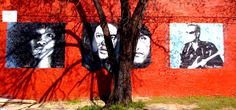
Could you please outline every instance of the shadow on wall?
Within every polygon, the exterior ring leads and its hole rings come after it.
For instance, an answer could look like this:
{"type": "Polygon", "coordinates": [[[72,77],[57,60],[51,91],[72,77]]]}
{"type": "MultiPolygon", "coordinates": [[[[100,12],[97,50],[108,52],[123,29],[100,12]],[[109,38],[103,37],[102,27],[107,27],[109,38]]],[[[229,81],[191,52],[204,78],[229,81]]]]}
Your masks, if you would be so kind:
{"type": "MultiPolygon", "coordinates": [[[[40,98],[41,99],[37,99],[39,102],[43,102],[51,100],[60,100],[67,99],[72,92],[74,92],[75,88],[76,88],[80,87],[86,80],[87,82],[90,77],[90,91],[87,93],[90,93],[90,99],[92,100],[99,95],[100,99],[104,101],[108,100],[111,90],[111,83],[112,79],[110,74],[106,74],[103,70],[93,71],[95,72],[89,72],[83,75],[74,85],[70,86],[72,88],[66,89],[70,91],[69,92],[63,91],[65,90],[60,89],[63,84],[61,83],[65,81],[65,77],[71,77],[69,76],[73,74],[73,72],[71,72],[77,65],[81,65],[81,59],[78,59],[73,63],[65,67],[65,68],[62,73],[45,90],[39,90],[44,92],[40,98]],[[98,84],[98,90],[99,94],[96,94],[95,95],[94,84],[98,84]],[[58,97],[57,94],[60,93],[64,94],[64,97],[58,97]],[[94,82],[97,81],[97,83],[94,82]]],[[[33,91],[36,86],[37,75],[35,74],[36,70],[36,68],[16,68],[18,69],[13,69],[8,73],[4,77],[3,83],[6,83],[7,87],[2,91],[1,90],[2,97],[13,99],[16,98],[25,99],[29,98],[29,94],[33,93],[33,95],[35,91],[33,91]]],[[[81,48],[80,45],[80,38],[73,32],[69,30],[65,32],[74,38],[77,39],[78,43],[73,45],[74,47],[81,48]]],[[[71,44],[67,45],[66,43],[65,46],[72,46],[71,44]]],[[[80,94],[80,91],[78,91],[78,94],[80,94]]],[[[4,57],[1,58],[5,59],[4,57]]]]}
{"type": "MultiPolygon", "coordinates": [[[[91,78],[90,85],[90,91],[87,93],[90,93],[90,98],[92,101],[94,97],[98,97],[94,93],[94,88],[95,80],[97,81],[98,87],[99,96],[105,103],[108,98],[110,94],[111,90],[111,85],[112,79],[110,74],[106,74],[103,70],[98,70],[93,72],[89,72],[85,74],[81,77],[78,69],[76,73],[81,79],[77,81],[74,85],[68,86],[72,88],[67,88],[65,89],[70,91],[68,92],[67,90],[67,92],[61,89],[60,88],[65,80],[67,78],[74,73],[70,71],[77,69],[75,67],[79,65],[81,65],[81,59],[78,59],[71,64],[65,64],[65,66],[61,74],[48,86],[43,90],[39,90],[41,91],[37,93],[42,93],[41,98],[37,99],[39,102],[43,102],[51,100],[59,100],[68,99],[69,95],[77,89],[74,88],[79,88],[86,80],[87,82],[89,77],[91,78]],[[57,97],[58,93],[62,93],[64,97],[57,97]]],[[[11,69],[8,74],[7,72],[5,77],[4,75],[3,77],[3,81],[5,81],[3,85],[7,85],[8,86],[4,86],[4,90],[1,90],[1,97],[27,99],[32,97],[27,94],[30,93],[36,93],[36,86],[37,74],[35,74],[36,70],[35,68],[17,68],[15,69],[11,69]]],[[[73,37],[73,39],[77,40],[77,43],[73,44],[65,43],[65,47],[75,47],[80,49],[81,52],[81,41],[80,37],[76,34],[77,30],[66,30],[65,33],[69,36],[73,37]]],[[[78,11],[82,20],[83,24],[86,28],[88,33],[91,29],[91,27],[87,21],[85,16],[86,16],[81,4],[77,7],[79,11],[78,11]]],[[[9,54],[5,56],[0,57],[3,59],[7,58],[9,54]]],[[[4,65],[5,61],[4,60],[0,60],[4,65]]],[[[79,94],[81,94],[81,91],[75,91],[79,94]]],[[[2,69],[7,70],[2,65],[2,69]]]]}
{"type": "Polygon", "coordinates": [[[24,99],[26,97],[27,93],[27,91],[29,91],[35,83],[33,79],[33,74],[35,70],[34,68],[28,68],[26,69],[25,69],[7,73],[4,80],[2,81],[6,81],[5,84],[9,86],[3,90],[2,91],[3,96],[0,97],[13,98],[19,98],[24,99]],[[8,82],[10,83],[9,85],[7,81],[11,81],[12,82],[8,82]]]}

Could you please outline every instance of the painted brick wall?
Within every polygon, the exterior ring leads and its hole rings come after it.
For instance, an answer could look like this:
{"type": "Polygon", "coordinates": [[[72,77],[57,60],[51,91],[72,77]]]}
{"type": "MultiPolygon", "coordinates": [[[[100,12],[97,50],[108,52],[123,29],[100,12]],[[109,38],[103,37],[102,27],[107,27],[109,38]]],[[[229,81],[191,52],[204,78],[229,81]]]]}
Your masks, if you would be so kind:
{"type": "MultiPolygon", "coordinates": [[[[133,95],[136,96],[207,96],[236,96],[236,39],[236,0],[150,0],[145,13],[145,18],[143,22],[148,27],[152,34],[151,50],[152,54],[151,58],[152,62],[147,68],[141,69],[134,69],[132,72],[132,77],[133,95]],[[223,23],[224,37],[224,68],[198,69],[189,70],[185,69],[171,69],[169,66],[169,23],[187,23],[185,22],[206,23],[223,23]]],[[[105,70],[101,70],[94,72],[90,72],[81,66],[81,55],[78,42],[70,34],[66,33],[66,43],[72,43],[78,46],[66,46],[65,59],[65,68],[43,69],[15,68],[5,68],[6,44],[6,35],[7,23],[0,22],[0,71],[0,96],[3,97],[34,99],[39,101],[48,100],[68,100],[82,98],[89,98],[99,96],[106,96],[110,91],[111,76],[105,70]]],[[[82,24],[81,19],[86,18],[88,22],[99,23],[99,19],[94,6],[91,0],[81,0],[81,4],[78,4],[80,15],[77,11],[75,5],[71,3],[61,2],[58,0],[39,0],[38,2],[29,0],[1,0],[0,11],[5,10],[18,10],[18,22],[66,22],[66,29],[74,33],[78,38],[82,38],[82,24]],[[81,14],[82,12],[86,17],[81,14]]],[[[118,22],[120,18],[120,3],[116,0],[102,0],[102,5],[107,17],[108,22],[118,22]]],[[[132,12],[136,6],[137,0],[130,0],[132,12]]]]}

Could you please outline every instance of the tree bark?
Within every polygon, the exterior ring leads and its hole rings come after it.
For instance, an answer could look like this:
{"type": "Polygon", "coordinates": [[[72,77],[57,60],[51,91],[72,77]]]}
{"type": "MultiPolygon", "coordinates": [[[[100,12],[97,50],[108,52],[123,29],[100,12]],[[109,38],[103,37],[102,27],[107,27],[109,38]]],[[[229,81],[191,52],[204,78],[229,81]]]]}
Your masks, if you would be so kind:
{"type": "Polygon", "coordinates": [[[139,31],[141,28],[144,14],[143,14],[147,4],[148,0],[139,0],[139,1],[131,18],[130,15],[130,11],[129,4],[128,0],[120,0],[121,4],[121,19],[119,27],[120,39],[120,49],[119,66],[118,75],[116,72],[114,79],[114,87],[113,91],[110,96],[107,106],[111,106],[109,105],[114,104],[120,103],[126,105],[128,105],[131,101],[132,103],[132,92],[131,79],[131,75],[130,73],[132,68],[135,52],[136,50],[137,40],[139,36],[139,31]]]}
{"type": "Polygon", "coordinates": [[[109,99],[106,103],[106,107],[108,107],[112,105],[113,104],[121,104],[128,105],[131,101],[132,103],[132,94],[131,77],[130,73],[132,68],[135,52],[137,43],[137,40],[139,36],[139,31],[141,28],[144,14],[143,14],[147,4],[148,0],[139,0],[139,1],[136,7],[132,16],[132,18],[130,12],[129,4],[128,0],[120,0],[121,6],[121,20],[119,25],[118,30],[120,34],[120,50],[119,63],[116,59],[115,51],[114,50],[111,39],[110,40],[110,35],[106,20],[106,17],[102,8],[99,0],[93,0],[94,4],[99,15],[100,20],[100,24],[103,30],[105,41],[106,46],[108,50],[108,59],[111,64],[112,68],[112,72],[114,83],[113,89],[110,95],[109,99]]]}
{"type": "MultiPolygon", "coordinates": [[[[111,65],[112,68],[117,66],[117,62],[116,58],[115,49],[114,50],[113,45],[111,39],[110,34],[107,23],[106,18],[106,17],[103,10],[101,5],[100,0],[93,0],[93,2],[95,6],[99,16],[100,20],[100,25],[103,31],[105,42],[106,48],[107,46],[108,56],[108,60],[111,65]]],[[[113,68],[112,71],[114,71],[113,68]]]]}

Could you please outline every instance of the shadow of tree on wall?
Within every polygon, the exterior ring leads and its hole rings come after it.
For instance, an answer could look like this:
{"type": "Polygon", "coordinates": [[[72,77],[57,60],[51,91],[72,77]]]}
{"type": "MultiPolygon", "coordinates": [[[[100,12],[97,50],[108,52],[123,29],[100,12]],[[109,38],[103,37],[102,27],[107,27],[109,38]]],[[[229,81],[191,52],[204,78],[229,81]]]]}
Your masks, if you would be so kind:
{"type": "MultiPolygon", "coordinates": [[[[21,68],[17,69],[11,69],[12,71],[14,70],[14,72],[9,72],[5,78],[4,80],[14,80],[9,83],[7,89],[3,90],[3,97],[11,99],[18,98],[23,99],[27,99],[27,96],[26,98],[28,92],[32,91],[35,85],[35,80],[37,80],[36,76],[34,76],[37,69],[35,68],[21,68]]],[[[90,77],[90,93],[90,100],[93,101],[94,97],[98,97],[94,95],[94,92],[95,76],[97,81],[98,87],[99,97],[104,101],[108,99],[110,92],[111,79],[111,75],[105,75],[104,71],[100,70],[98,70],[98,71],[86,73],[84,76],[73,85],[71,87],[68,93],[62,93],[66,96],[62,98],[60,97],[61,101],[62,100],[69,96],[74,90],[74,89],[79,87],[84,81],[88,81],[86,79],[90,77]]],[[[39,100],[39,102],[45,102],[51,100],[55,100],[55,96],[58,91],[63,92],[63,90],[60,90],[60,86],[62,85],[64,78],[70,76],[72,73],[69,71],[76,69],[75,67],[82,64],[81,63],[82,59],[78,59],[71,64],[65,67],[62,73],[56,80],[49,85],[45,91],[42,95],[42,96],[39,100]]],[[[66,43],[65,46],[68,47],[76,47],[80,49],[81,49],[81,39],[73,32],[69,30],[66,30],[66,34],[68,34],[78,41],[78,43],[66,43]]],[[[8,104],[8,102],[7,102],[1,106],[4,106],[8,104]]],[[[5,56],[1,58],[5,59],[5,56]]],[[[77,70],[78,72],[79,74],[79,70],[77,70]]],[[[11,100],[8,101],[11,102],[11,100]]]]}
{"type": "MultiPolygon", "coordinates": [[[[95,96],[96,97],[97,97],[94,92],[94,84],[97,84],[99,98],[105,102],[107,101],[111,92],[111,88],[112,78],[111,74],[107,74],[102,70],[91,71],[87,73],[83,74],[82,78],[78,80],[75,84],[71,85],[71,87],[68,92],[63,91],[60,87],[61,87],[63,82],[66,77],[70,77],[71,74],[73,74],[72,70],[76,70],[78,74],[79,75],[80,75],[79,70],[77,70],[76,66],[81,65],[82,59],[77,59],[71,64],[67,64],[60,75],[54,79],[52,83],[44,89],[41,98],[40,96],[39,102],[43,102],[51,100],[55,100],[56,96],[58,92],[62,93],[65,97],[60,97],[60,99],[65,99],[70,95],[71,95],[74,90],[82,85],[86,79],[90,78],[90,88],[89,92],[90,100],[93,100],[95,96]]],[[[16,98],[27,99],[26,94],[30,91],[32,91],[35,85],[34,83],[36,79],[37,75],[33,74],[37,71],[37,69],[29,68],[24,68],[22,72],[19,72],[17,68],[15,71],[10,74],[8,74],[12,76],[3,80],[10,80],[14,79],[14,82],[10,82],[9,87],[5,90],[4,90],[3,94],[9,94],[10,98],[16,98]],[[17,73],[17,76],[14,74],[17,73]]],[[[88,34],[90,41],[93,37],[93,33],[92,28],[90,22],[86,19],[87,17],[86,13],[80,1],[78,0],[74,0],[72,3],[76,6],[75,8],[79,15],[79,19],[80,19],[82,23],[84,28],[88,34]]],[[[81,37],[77,35],[77,29],[71,28],[73,29],[67,30],[64,32],[68,35],[65,37],[72,37],[73,39],[77,41],[77,43],[65,43],[65,46],[69,48],[70,47],[74,47],[79,49],[80,53],[82,53],[83,47],[81,43],[82,42],[81,37]]],[[[22,6],[25,9],[29,9],[26,7],[29,7],[32,3],[32,1],[30,1],[25,6],[24,3],[19,2],[20,0],[19,1],[15,3],[14,8],[15,6],[17,10],[20,10],[22,6]]],[[[60,16],[56,16],[63,13],[64,12],[60,10],[60,12],[59,12],[54,15],[50,15],[50,17],[52,17],[58,21],[63,21],[64,18],[60,16]]],[[[28,14],[33,14],[28,10],[24,10],[27,14],[23,15],[25,16],[28,14]]],[[[80,24],[78,23],[73,25],[75,27],[80,24]]],[[[40,15],[35,15],[37,16],[32,17],[32,19],[35,18],[40,15]]],[[[112,9],[110,9],[110,13],[112,13],[112,9]]],[[[39,11],[40,13],[40,9],[36,9],[39,11]]],[[[80,91],[78,91],[79,95],[80,91]]],[[[1,57],[4,58],[5,60],[5,57],[1,57]]],[[[21,18],[21,16],[18,17],[21,18]]],[[[35,3],[38,4],[40,3],[35,3]]],[[[90,43],[92,42],[91,40],[90,43]]]]}
{"type": "MultiPolygon", "coordinates": [[[[57,80],[56,78],[56,81],[51,84],[51,87],[50,85],[44,94],[43,94],[39,101],[40,102],[44,102],[51,99],[52,98],[53,98],[54,93],[58,90],[59,86],[60,86],[63,79],[63,77],[64,77],[68,74],[71,69],[73,69],[73,67],[74,67],[80,63],[81,63],[81,60],[78,60],[76,61],[72,64],[67,67],[62,74],[57,80]]],[[[87,76],[86,74],[85,78],[87,76]]]]}
{"type": "Polygon", "coordinates": [[[22,99],[25,99],[26,94],[27,96],[27,91],[29,90],[32,85],[34,85],[34,81],[32,81],[33,74],[35,70],[34,68],[32,69],[26,68],[28,69],[21,70],[23,71],[19,74],[14,74],[14,72],[8,75],[6,79],[4,80],[13,80],[13,79],[15,80],[9,83],[11,83],[9,87],[8,87],[4,90],[3,91],[4,96],[2,97],[8,98],[10,99],[9,101],[4,104],[2,105],[4,106],[8,104],[8,102],[11,102],[11,99],[14,99],[14,98],[18,97],[22,99]]]}
{"type": "MultiPolygon", "coordinates": [[[[66,78],[66,77],[70,77],[70,76],[73,72],[70,71],[74,70],[72,71],[77,71],[78,75],[81,75],[77,69],[76,66],[81,65],[82,61],[83,60],[79,58],[74,61],[74,62],[70,64],[66,64],[65,67],[60,75],[48,86],[47,86],[45,90],[41,90],[39,91],[44,91],[42,95],[38,101],[41,102],[45,102],[51,100],[55,100],[55,98],[57,94],[55,93],[61,92],[65,97],[60,98],[60,100],[67,99],[69,95],[71,95],[76,89],[77,88],[81,86],[84,81],[89,81],[86,79],[90,78],[90,89],[89,94],[91,102],[95,97],[98,97],[94,93],[94,84],[98,84],[98,90],[100,99],[104,100],[104,101],[108,100],[109,95],[111,90],[111,79],[112,79],[110,74],[105,74],[103,70],[91,71],[87,71],[89,72],[82,75],[84,76],[78,76],[82,79],[78,79],[75,84],[71,85],[68,92],[65,93],[61,88],[62,84],[66,78]]],[[[9,69],[9,74],[8,72],[6,76],[4,76],[5,83],[7,83],[6,89],[2,90],[1,89],[3,95],[0,97],[4,97],[12,99],[17,98],[24,99],[28,99],[27,94],[29,92],[33,93],[36,86],[35,82],[37,79],[37,75],[41,74],[39,73],[35,74],[35,72],[39,69],[33,68],[17,68],[15,69],[9,69]]],[[[80,2],[73,3],[77,6],[76,7],[79,15],[85,30],[89,33],[90,38],[94,37],[93,36],[92,28],[86,18],[86,15],[80,2]]],[[[79,49],[80,53],[81,53],[82,48],[83,48],[81,44],[81,37],[76,34],[77,30],[75,30],[71,29],[64,32],[68,35],[65,37],[71,37],[77,41],[77,43],[65,43],[65,47],[74,47],[79,49]]],[[[0,57],[1,59],[5,59],[8,55],[0,57]]],[[[60,19],[62,18],[57,18],[59,22],[60,21],[64,21],[60,19]]],[[[1,60],[2,64],[6,62],[3,60],[1,60]]],[[[3,106],[7,104],[9,102],[6,102],[3,106]]],[[[76,26],[79,24],[73,24],[76,26]]],[[[6,68],[4,71],[8,71],[6,68]]],[[[80,94],[80,91],[78,91],[78,94],[80,94]]],[[[2,69],[4,68],[3,66],[2,69]]]]}

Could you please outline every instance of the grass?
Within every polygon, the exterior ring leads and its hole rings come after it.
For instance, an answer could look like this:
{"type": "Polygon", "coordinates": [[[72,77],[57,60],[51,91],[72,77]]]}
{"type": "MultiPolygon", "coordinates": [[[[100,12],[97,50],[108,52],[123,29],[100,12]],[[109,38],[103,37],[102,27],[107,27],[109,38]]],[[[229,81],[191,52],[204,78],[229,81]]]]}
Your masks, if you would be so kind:
{"type": "MultiPolygon", "coordinates": [[[[236,109],[236,98],[231,97],[213,96],[191,96],[187,97],[153,97],[149,100],[144,102],[138,101],[140,102],[134,102],[130,104],[126,107],[120,104],[111,106],[112,107],[108,108],[105,109],[100,106],[93,105],[91,106],[86,106],[82,108],[76,109],[79,110],[102,110],[100,109],[107,110],[122,110],[135,109],[139,108],[140,109],[144,108],[146,105],[155,104],[159,104],[157,103],[164,104],[177,104],[188,105],[192,104],[196,105],[197,108],[194,108],[194,110],[215,110],[225,108],[232,108],[236,109]]],[[[78,101],[69,101],[68,104],[78,104],[81,102],[77,100],[78,101]]]]}
{"type": "Polygon", "coordinates": [[[80,103],[82,101],[78,100],[70,100],[65,102],[67,103],[65,104],[71,105],[75,105],[80,103]]]}
{"type": "Polygon", "coordinates": [[[100,109],[105,110],[127,110],[132,108],[133,109],[139,109],[137,108],[141,109],[145,107],[145,103],[140,101],[138,102],[133,102],[131,103],[126,107],[121,104],[113,105],[109,108],[103,108],[99,106],[94,105],[92,106],[86,106],[82,108],[76,109],[79,110],[102,110],[100,109]]]}
{"type": "Polygon", "coordinates": [[[186,104],[195,104],[199,107],[195,109],[204,110],[212,110],[225,108],[229,108],[231,107],[236,109],[236,98],[229,97],[213,96],[208,97],[206,96],[193,96],[189,97],[184,97],[180,98],[174,97],[154,97],[149,101],[145,103],[147,104],[158,103],[171,104],[169,103],[186,104]]]}
{"type": "Polygon", "coordinates": [[[77,110],[101,110],[103,108],[98,106],[92,105],[94,106],[86,106],[82,108],[78,108],[77,110]]]}

